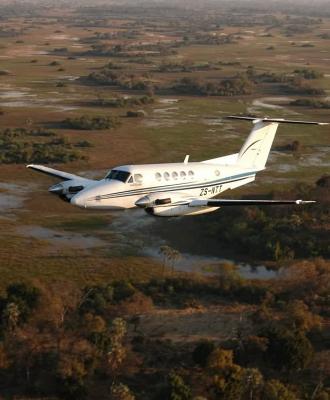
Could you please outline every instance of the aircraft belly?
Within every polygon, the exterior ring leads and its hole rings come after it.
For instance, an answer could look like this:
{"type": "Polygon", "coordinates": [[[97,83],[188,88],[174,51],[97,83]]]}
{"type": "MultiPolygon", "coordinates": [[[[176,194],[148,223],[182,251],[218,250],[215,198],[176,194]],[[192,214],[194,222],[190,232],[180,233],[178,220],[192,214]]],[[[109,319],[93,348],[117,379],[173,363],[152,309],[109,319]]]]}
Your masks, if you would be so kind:
{"type": "Polygon", "coordinates": [[[124,196],[122,197],[118,197],[106,199],[99,200],[95,200],[86,204],[86,208],[89,208],[99,210],[121,210],[135,207],[135,202],[140,196],[124,196]]]}

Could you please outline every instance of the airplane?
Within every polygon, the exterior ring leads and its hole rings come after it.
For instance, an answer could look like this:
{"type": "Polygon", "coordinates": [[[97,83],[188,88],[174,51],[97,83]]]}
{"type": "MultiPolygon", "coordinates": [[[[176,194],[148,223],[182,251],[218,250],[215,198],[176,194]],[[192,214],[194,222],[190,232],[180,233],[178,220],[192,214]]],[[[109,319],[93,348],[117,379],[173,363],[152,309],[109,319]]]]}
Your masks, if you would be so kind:
{"type": "Polygon", "coordinates": [[[119,210],[137,207],[143,208],[148,214],[164,217],[172,217],[203,214],[215,211],[224,206],[271,205],[289,205],[294,204],[301,205],[315,202],[314,201],[292,200],[238,200],[213,198],[227,190],[231,190],[254,181],[257,173],[264,170],[278,126],[283,123],[294,124],[325,125],[329,123],[305,121],[287,120],[279,118],[261,118],[241,116],[227,116],[226,119],[251,121],[253,125],[252,130],[238,153],[228,155],[199,162],[189,162],[189,154],[185,157],[183,162],[171,163],[118,166],[109,171],[103,179],[99,180],[88,179],[83,177],[44,166],[31,164],[26,167],[60,179],[63,181],[50,187],[49,191],[76,206],[87,209],[106,210],[119,210]]]}

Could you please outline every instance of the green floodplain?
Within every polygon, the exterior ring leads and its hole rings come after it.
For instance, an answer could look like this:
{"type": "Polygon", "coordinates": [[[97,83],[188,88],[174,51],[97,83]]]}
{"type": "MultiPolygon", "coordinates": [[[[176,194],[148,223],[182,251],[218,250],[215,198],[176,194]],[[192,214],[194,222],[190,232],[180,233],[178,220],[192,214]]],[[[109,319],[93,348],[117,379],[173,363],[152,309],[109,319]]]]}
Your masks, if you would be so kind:
{"type": "Polygon", "coordinates": [[[254,183],[223,195],[232,198],[299,198],[317,200],[314,206],[282,208],[236,207],[193,218],[156,219],[144,214],[143,210],[102,213],[76,209],[46,191],[56,180],[25,169],[27,163],[47,164],[66,171],[100,179],[114,165],[182,161],[187,153],[194,162],[238,151],[251,128],[248,123],[224,120],[225,115],[238,114],[330,122],[330,10],[327,3],[301,7],[282,3],[265,8],[260,2],[190,3],[147,2],[100,5],[65,3],[62,7],[48,4],[0,4],[0,399],[229,400],[326,400],[330,398],[330,368],[329,127],[280,125],[267,166],[254,183]]]}

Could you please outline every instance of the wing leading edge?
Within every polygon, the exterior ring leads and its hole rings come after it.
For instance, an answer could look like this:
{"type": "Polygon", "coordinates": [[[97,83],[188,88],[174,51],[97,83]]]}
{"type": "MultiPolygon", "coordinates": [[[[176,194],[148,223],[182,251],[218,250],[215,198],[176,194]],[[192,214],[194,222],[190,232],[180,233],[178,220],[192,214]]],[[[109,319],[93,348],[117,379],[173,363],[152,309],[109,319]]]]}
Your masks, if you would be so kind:
{"type": "Polygon", "coordinates": [[[27,168],[40,172],[53,177],[60,178],[60,179],[65,181],[77,179],[82,180],[80,181],[92,182],[93,180],[69,173],[61,171],[48,167],[41,165],[30,164],[26,166],[28,167],[27,168]]]}
{"type": "Polygon", "coordinates": [[[253,200],[255,199],[247,200],[242,200],[220,199],[204,199],[206,200],[198,199],[194,199],[189,203],[189,207],[212,207],[233,206],[237,206],[260,205],[294,205],[292,204],[300,205],[312,203],[315,203],[315,201],[293,200],[253,200]]]}

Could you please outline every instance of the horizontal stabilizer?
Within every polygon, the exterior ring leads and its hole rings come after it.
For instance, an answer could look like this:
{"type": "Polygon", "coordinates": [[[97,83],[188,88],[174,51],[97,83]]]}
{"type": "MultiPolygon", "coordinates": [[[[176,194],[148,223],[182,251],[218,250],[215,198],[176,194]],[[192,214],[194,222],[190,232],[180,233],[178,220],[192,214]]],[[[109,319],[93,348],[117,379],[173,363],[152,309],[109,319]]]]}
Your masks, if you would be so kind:
{"type": "Polygon", "coordinates": [[[192,200],[189,204],[190,207],[204,207],[202,206],[210,207],[233,206],[237,206],[260,205],[290,205],[295,204],[300,205],[312,203],[315,203],[315,201],[293,200],[252,200],[254,199],[248,200],[242,200],[220,199],[206,199],[204,200],[200,199],[192,200]]]}
{"type": "Polygon", "coordinates": [[[280,118],[269,118],[265,117],[263,118],[244,116],[227,116],[224,118],[229,119],[243,120],[252,121],[253,123],[260,122],[269,122],[280,123],[297,124],[318,125],[327,125],[330,123],[322,122],[309,121],[295,120],[288,120],[280,118]]]}

